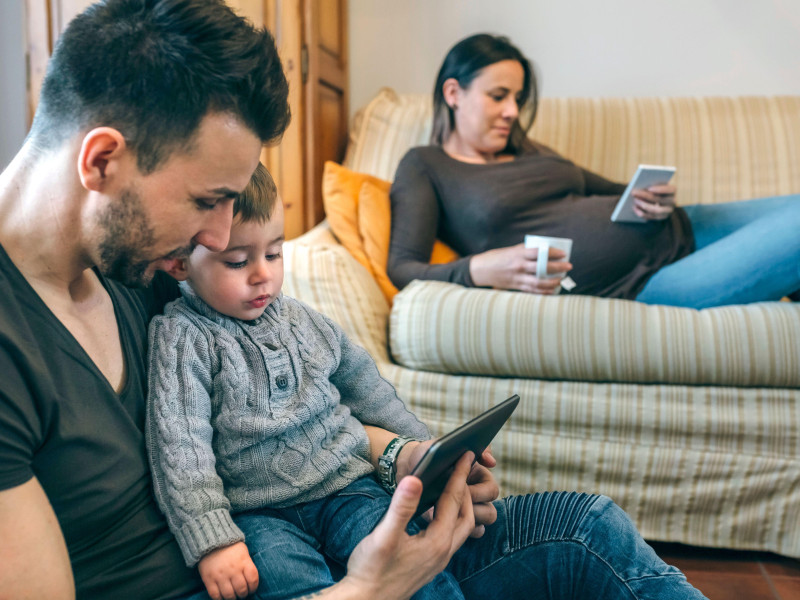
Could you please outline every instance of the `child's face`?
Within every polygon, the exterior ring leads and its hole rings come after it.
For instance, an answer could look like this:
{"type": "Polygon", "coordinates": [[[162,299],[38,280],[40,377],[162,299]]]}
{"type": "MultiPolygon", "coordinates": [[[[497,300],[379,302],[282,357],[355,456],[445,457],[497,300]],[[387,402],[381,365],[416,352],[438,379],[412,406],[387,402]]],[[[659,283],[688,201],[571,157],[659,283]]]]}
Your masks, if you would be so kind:
{"type": "Polygon", "coordinates": [[[202,246],[197,246],[186,263],[188,279],[194,291],[208,304],[220,313],[242,320],[252,320],[261,316],[266,308],[278,295],[282,286],[284,274],[282,249],[284,238],[284,220],[282,203],[278,200],[270,220],[264,224],[256,221],[242,223],[238,218],[234,220],[228,246],[221,252],[212,252],[202,246]]]}

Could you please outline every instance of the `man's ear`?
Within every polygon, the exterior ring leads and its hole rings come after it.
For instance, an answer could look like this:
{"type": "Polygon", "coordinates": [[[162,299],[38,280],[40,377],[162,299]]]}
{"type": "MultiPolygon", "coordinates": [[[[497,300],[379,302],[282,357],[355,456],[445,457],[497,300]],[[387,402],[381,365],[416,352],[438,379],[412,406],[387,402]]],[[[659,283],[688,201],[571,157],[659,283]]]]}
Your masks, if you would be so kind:
{"type": "Polygon", "coordinates": [[[186,259],[176,259],[172,262],[172,266],[165,271],[174,278],[179,281],[183,281],[188,278],[187,263],[186,259]]]}
{"type": "Polygon", "coordinates": [[[121,168],[121,160],[125,155],[128,149],[123,135],[116,129],[109,127],[98,127],[88,132],[84,137],[78,157],[78,172],[82,184],[87,190],[96,191],[101,191],[109,184],[109,179],[118,174],[121,168]]]}
{"type": "Polygon", "coordinates": [[[456,78],[449,78],[443,83],[442,88],[443,96],[446,103],[453,109],[457,108],[459,95],[461,88],[456,78]]]}

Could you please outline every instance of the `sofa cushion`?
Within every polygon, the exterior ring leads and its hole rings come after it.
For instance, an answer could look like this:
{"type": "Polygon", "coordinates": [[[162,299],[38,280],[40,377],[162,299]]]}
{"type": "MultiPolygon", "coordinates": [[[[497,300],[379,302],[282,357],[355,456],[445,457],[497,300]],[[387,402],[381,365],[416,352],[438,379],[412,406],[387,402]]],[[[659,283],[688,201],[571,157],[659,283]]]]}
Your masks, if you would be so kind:
{"type": "Polygon", "coordinates": [[[390,348],[395,361],[409,368],[446,373],[618,382],[704,384],[747,386],[800,387],[800,307],[787,303],[766,303],[701,310],[647,305],[631,301],[601,299],[583,296],[548,297],[514,292],[469,288],[446,283],[414,281],[396,296],[390,317],[390,348]]]}
{"type": "Polygon", "coordinates": [[[391,223],[391,211],[388,196],[388,185],[377,184],[367,180],[362,185],[359,193],[358,204],[358,225],[362,238],[364,250],[368,258],[373,275],[387,300],[391,302],[398,290],[390,280],[386,271],[389,247],[391,223]]]}
{"type": "MultiPolygon", "coordinates": [[[[541,100],[531,136],[582,166],[616,181],[628,182],[639,163],[676,165],[677,202],[683,205],[720,202],[796,193],[800,188],[800,150],[794,132],[800,130],[800,96],[779,97],[718,97],[582,98],[545,98],[541,100]]],[[[429,94],[399,94],[389,88],[383,88],[359,113],[353,125],[345,163],[349,168],[385,179],[393,179],[397,164],[409,148],[429,143],[432,108],[429,94]]]]}
{"type": "MultiPolygon", "coordinates": [[[[325,165],[323,177],[323,199],[326,215],[332,231],[342,244],[352,255],[375,279],[389,304],[397,291],[386,273],[391,225],[391,214],[389,194],[391,183],[376,177],[353,171],[329,160],[325,165]]],[[[435,264],[449,262],[458,258],[458,254],[438,239],[434,245],[430,261],[435,264]]]]}

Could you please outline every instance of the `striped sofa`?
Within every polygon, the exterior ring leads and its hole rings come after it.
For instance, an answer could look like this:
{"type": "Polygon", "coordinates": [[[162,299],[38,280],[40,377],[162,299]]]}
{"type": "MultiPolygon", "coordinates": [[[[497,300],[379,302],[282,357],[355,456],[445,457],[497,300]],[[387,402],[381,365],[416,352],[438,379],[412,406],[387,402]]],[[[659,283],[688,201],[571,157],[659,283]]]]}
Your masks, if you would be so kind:
{"type": "MultiPolygon", "coordinates": [[[[540,297],[511,292],[473,289],[435,282],[414,282],[400,293],[390,308],[371,275],[348,254],[324,224],[286,244],[286,291],[340,322],[355,341],[365,347],[413,410],[439,435],[515,392],[523,398],[518,410],[492,446],[500,464],[496,471],[503,493],[569,489],[608,494],[630,514],[646,538],[705,546],[766,550],[800,558],[800,304],[782,302],[696,311],[585,297],[540,297]]],[[[742,97],[728,98],[544,99],[532,135],[585,167],[624,182],[639,162],[677,165],[678,202],[690,204],[800,192],[800,97],[742,97]]],[[[431,113],[426,96],[399,95],[385,88],[355,118],[345,166],[389,180],[406,149],[427,141],[431,113]]]]}

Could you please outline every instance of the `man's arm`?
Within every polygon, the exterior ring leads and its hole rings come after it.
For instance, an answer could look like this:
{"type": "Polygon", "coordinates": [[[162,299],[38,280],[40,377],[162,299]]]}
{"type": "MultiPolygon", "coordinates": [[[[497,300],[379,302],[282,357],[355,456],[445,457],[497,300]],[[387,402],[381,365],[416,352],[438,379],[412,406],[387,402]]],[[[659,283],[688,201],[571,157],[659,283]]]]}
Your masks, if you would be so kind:
{"type": "Polygon", "coordinates": [[[38,480],[34,478],[21,485],[0,492],[0,564],[1,598],[26,599],[70,600],[75,598],[75,588],[67,548],[56,516],[38,480]]]}

